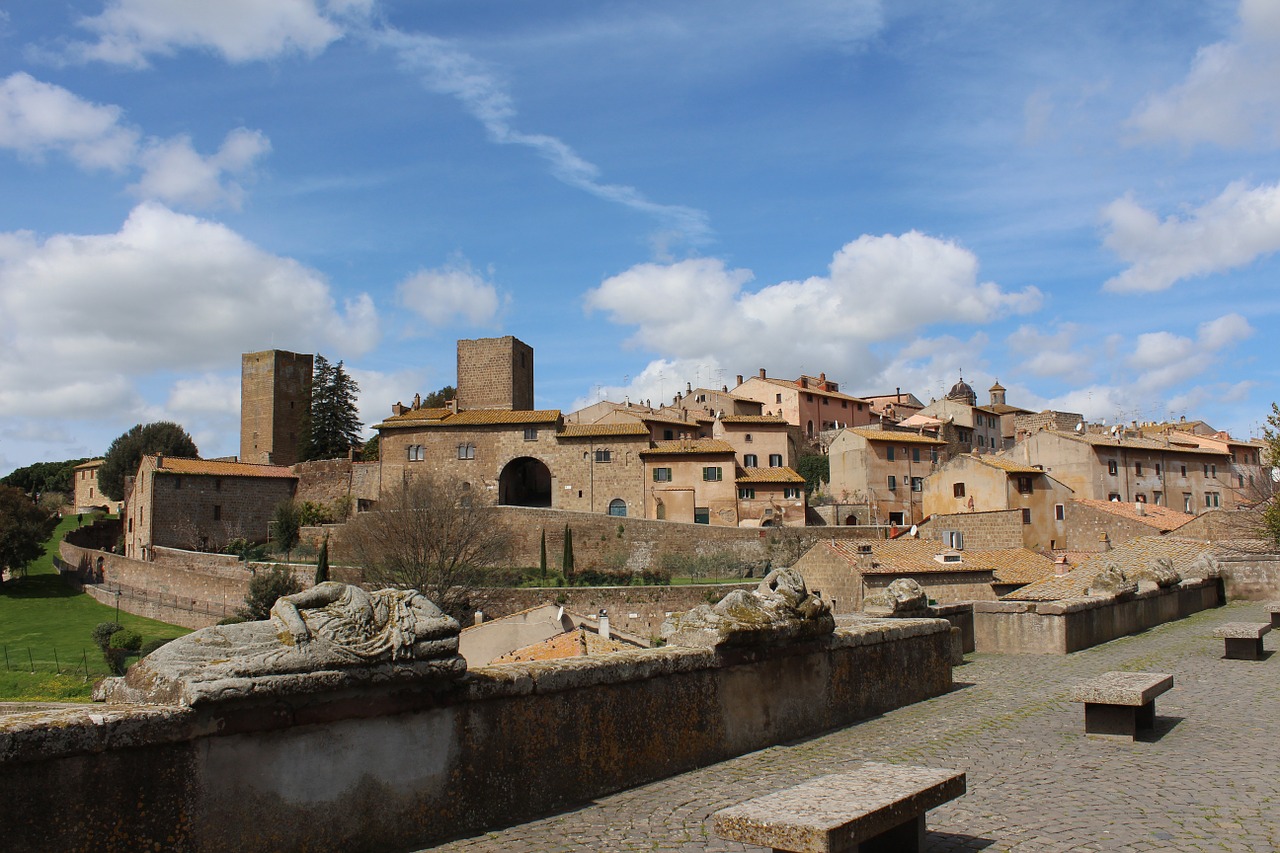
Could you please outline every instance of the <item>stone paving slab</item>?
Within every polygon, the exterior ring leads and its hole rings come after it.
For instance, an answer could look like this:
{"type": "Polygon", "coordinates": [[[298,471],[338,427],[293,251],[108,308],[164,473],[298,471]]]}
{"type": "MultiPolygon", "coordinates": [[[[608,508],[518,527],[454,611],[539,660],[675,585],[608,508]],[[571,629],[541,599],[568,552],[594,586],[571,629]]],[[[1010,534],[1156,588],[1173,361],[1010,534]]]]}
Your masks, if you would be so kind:
{"type": "Polygon", "coordinates": [[[1280,849],[1280,655],[1246,668],[1221,658],[1213,629],[1230,622],[1264,621],[1266,604],[1241,601],[1067,656],[976,654],[955,671],[956,691],[819,737],[775,747],[606,797],[571,811],[433,848],[442,851],[699,851],[723,853],[764,850],[717,838],[710,830],[711,815],[723,808],[831,773],[847,772],[866,760],[947,768],[967,773],[968,793],[929,812],[928,850],[1045,853],[1076,851],[1267,851],[1280,849]],[[1093,739],[1084,735],[1071,691],[1080,682],[1119,669],[1173,674],[1177,688],[1161,700],[1154,729],[1131,743],[1093,739]]]}

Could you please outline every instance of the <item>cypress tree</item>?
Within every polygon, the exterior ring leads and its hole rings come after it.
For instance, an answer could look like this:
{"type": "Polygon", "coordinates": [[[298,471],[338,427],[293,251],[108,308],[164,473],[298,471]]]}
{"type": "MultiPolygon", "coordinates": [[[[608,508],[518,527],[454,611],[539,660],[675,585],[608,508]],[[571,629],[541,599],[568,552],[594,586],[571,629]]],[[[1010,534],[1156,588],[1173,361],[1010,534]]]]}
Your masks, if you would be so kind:
{"type": "Polygon", "coordinates": [[[326,534],[320,547],[317,559],[317,564],[315,576],[315,584],[320,584],[328,581],[329,577],[328,534],[326,534]]]}
{"type": "Polygon", "coordinates": [[[567,584],[570,580],[574,571],[574,558],[571,528],[566,524],[565,528],[562,564],[562,569],[567,584]]]}
{"type": "Polygon", "coordinates": [[[547,561],[546,538],[545,528],[543,528],[541,533],[540,552],[540,572],[541,578],[545,581],[547,574],[547,561]]]}

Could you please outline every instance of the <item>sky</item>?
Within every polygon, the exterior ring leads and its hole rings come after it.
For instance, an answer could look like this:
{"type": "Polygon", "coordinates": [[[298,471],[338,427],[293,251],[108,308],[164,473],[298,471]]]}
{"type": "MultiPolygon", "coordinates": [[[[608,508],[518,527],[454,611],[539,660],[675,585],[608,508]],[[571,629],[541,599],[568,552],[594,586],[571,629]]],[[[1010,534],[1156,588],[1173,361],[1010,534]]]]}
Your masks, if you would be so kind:
{"type": "Polygon", "coordinates": [[[513,335],[535,348],[536,406],[570,411],[603,398],[662,401],[689,385],[719,387],[764,368],[774,377],[824,374],[855,396],[910,391],[928,402],[963,377],[980,395],[997,379],[1015,406],[1073,411],[1107,422],[1193,417],[1242,437],[1257,433],[1278,394],[1274,343],[1280,330],[1280,1],[980,0],[701,0],[5,0],[0,22],[0,474],[33,462],[95,456],[132,425],[166,418],[185,425],[205,457],[237,454],[240,353],[277,348],[340,359],[361,386],[361,419],[371,427],[399,402],[455,382],[456,339],[513,335]]]}

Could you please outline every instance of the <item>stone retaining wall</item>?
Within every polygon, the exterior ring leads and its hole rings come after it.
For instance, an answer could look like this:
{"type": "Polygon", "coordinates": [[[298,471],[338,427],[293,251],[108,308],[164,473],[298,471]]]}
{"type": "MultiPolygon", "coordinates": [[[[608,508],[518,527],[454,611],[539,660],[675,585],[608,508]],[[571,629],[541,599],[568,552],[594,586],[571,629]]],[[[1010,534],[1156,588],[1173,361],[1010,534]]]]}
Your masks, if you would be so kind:
{"type": "Polygon", "coordinates": [[[1218,579],[1185,580],[1175,587],[1142,591],[1129,597],[1068,599],[1048,602],[973,602],[973,612],[976,651],[1017,654],[1066,654],[1151,628],[1224,603],[1223,586],[1218,579]]]}
{"type": "Polygon", "coordinates": [[[951,690],[951,626],[944,620],[904,620],[844,629],[820,641],[718,654],[708,650],[668,647],[570,661],[478,667],[461,682],[367,689],[323,697],[269,696],[260,704],[216,705],[200,709],[171,706],[111,706],[0,717],[0,828],[6,851],[138,851],[408,850],[560,810],[614,792],[785,741],[803,738],[951,690]]]}

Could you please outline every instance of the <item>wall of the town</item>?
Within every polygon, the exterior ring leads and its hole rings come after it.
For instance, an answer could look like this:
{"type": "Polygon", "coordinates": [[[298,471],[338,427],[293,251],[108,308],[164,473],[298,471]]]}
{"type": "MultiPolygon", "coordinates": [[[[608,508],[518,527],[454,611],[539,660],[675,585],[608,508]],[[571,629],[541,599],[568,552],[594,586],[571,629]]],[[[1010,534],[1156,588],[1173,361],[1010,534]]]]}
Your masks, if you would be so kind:
{"type": "Polygon", "coordinates": [[[216,704],[204,710],[171,706],[111,706],[6,717],[0,725],[0,788],[5,798],[5,849],[11,853],[179,849],[187,851],[413,850],[453,836],[478,833],[785,741],[807,737],[951,690],[952,627],[944,620],[915,620],[842,629],[826,640],[727,653],[674,647],[623,652],[592,659],[479,667],[460,682],[352,691],[330,696],[271,696],[261,704],[216,704]]]}
{"type": "Polygon", "coordinates": [[[1217,579],[1191,579],[1171,588],[1145,590],[1129,597],[1076,599],[1048,602],[974,602],[975,643],[977,651],[1019,654],[1066,654],[1132,634],[1224,603],[1223,586],[1217,579]]]}
{"type": "MultiPolygon", "coordinates": [[[[345,508],[354,513],[359,505],[359,501],[376,501],[379,495],[379,462],[357,462],[347,459],[331,459],[305,462],[295,465],[292,470],[298,478],[295,498],[299,501],[309,501],[330,507],[337,511],[345,508]]],[[[341,515],[335,515],[336,520],[341,520],[341,515]]]]}
{"type": "Polygon", "coordinates": [[[1081,552],[1100,552],[1137,537],[1157,535],[1160,531],[1151,525],[1076,502],[1069,502],[1065,508],[1065,535],[1069,550],[1081,552]]]}
{"type": "Polygon", "coordinates": [[[921,539],[941,540],[943,530],[961,532],[964,548],[968,550],[988,550],[1023,547],[1021,512],[1016,509],[997,511],[935,515],[919,526],[919,535],[921,539]]]}

